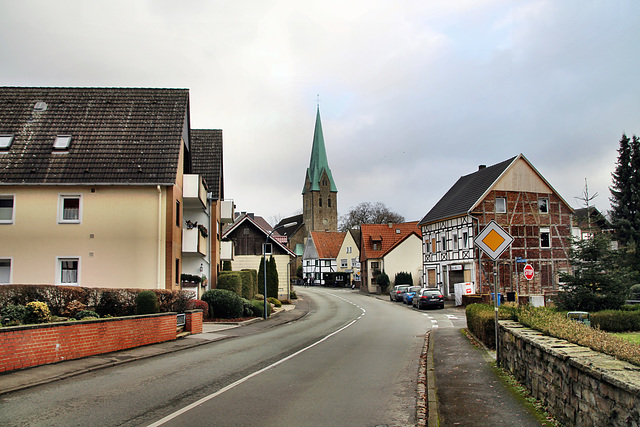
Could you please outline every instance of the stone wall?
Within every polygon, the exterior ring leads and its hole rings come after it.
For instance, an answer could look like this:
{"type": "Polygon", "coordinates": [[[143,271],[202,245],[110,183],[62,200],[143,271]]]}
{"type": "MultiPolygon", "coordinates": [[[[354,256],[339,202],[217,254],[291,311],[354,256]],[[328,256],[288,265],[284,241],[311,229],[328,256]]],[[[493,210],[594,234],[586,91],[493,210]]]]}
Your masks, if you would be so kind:
{"type": "Polygon", "coordinates": [[[547,409],[562,424],[568,426],[618,426],[640,426],[640,367],[571,343],[567,341],[543,335],[541,332],[526,328],[516,322],[508,321],[500,321],[500,362],[502,367],[510,372],[530,391],[533,396],[544,403],[547,409]]]}

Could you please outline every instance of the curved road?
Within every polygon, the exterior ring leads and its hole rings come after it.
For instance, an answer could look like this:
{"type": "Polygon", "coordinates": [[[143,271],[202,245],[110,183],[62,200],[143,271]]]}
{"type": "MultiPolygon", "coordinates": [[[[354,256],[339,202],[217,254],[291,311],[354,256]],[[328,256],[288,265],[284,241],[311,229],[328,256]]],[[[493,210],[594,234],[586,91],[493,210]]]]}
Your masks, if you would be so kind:
{"type": "Polygon", "coordinates": [[[251,326],[223,331],[232,338],[183,351],[114,367],[4,396],[0,401],[0,425],[30,425],[63,426],[81,425],[170,426],[212,425],[309,426],[315,425],[392,426],[415,426],[416,378],[425,334],[435,323],[444,326],[452,323],[443,310],[417,311],[401,304],[370,297],[348,289],[298,288],[298,294],[310,304],[310,314],[295,322],[250,335],[251,326]]]}

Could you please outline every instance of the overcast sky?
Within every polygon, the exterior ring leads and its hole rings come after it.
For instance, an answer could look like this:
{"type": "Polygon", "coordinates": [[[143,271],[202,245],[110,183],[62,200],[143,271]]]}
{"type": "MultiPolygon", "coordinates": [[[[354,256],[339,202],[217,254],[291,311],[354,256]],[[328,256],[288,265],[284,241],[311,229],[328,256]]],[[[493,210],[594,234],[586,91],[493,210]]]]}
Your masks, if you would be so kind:
{"type": "Polygon", "coordinates": [[[301,212],[304,175],[309,162],[318,95],[328,159],[338,190],[339,216],[361,202],[381,202],[410,221],[421,219],[460,176],[474,172],[479,164],[492,165],[522,152],[570,205],[579,208],[586,178],[599,210],[609,210],[609,189],[621,133],[640,135],[640,2],[636,0],[544,0],[340,1],[260,0],[200,1],[0,0],[0,85],[65,86],[172,87],[190,89],[191,127],[223,129],[225,197],[236,201],[237,210],[254,212],[270,221],[301,212]]]}

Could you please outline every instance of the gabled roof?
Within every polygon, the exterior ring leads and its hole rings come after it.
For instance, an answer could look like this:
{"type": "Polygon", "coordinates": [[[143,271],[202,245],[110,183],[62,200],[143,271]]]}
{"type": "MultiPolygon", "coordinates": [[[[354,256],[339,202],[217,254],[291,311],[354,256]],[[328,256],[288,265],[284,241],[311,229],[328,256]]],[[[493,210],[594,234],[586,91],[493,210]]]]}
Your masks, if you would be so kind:
{"type": "Polygon", "coordinates": [[[223,172],[223,145],[222,130],[217,129],[215,130],[192,129],[190,133],[191,139],[191,145],[192,173],[200,175],[204,178],[207,184],[208,191],[213,193],[214,199],[220,200],[224,199],[223,172]]]}
{"type": "Polygon", "coordinates": [[[489,167],[483,167],[471,174],[462,176],[423,218],[418,225],[424,225],[469,214],[479,205],[505,174],[520,161],[524,162],[543,183],[564,202],[567,207],[571,208],[529,161],[523,154],[519,155],[489,167]]]}
{"type": "Polygon", "coordinates": [[[14,134],[14,140],[9,149],[0,152],[0,184],[160,184],[169,185],[175,183],[182,137],[188,145],[189,109],[189,91],[185,89],[105,88],[0,87],[0,134],[14,134]],[[62,151],[52,149],[57,135],[72,135],[69,148],[62,151]]]}
{"type": "Polygon", "coordinates": [[[394,224],[361,224],[361,246],[360,250],[361,256],[361,260],[382,258],[390,252],[409,237],[413,235],[421,239],[421,232],[417,221],[394,224]],[[380,249],[373,250],[373,240],[380,243],[380,249]]]}
{"type": "Polygon", "coordinates": [[[313,231],[310,233],[319,259],[336,259],[338,255],[347,232],[321,232],[313,231]]]}
{"type": "Polygon", "coordinates": [[[418,224],[421,225],[467,214],[476,205],[479,200],[495,183],[508,167],[518,157],[514,157],[495,165],[486,167],[466,176],[462,176],[436,204],[418,224]]]}
{"type": "Polygon", "coordinates": [[[303,217],[302,213],[297,215],[291,216],[283,219],[277,224],[275,228],[278,229],[280,234],[289,238],[295,234],[303,225],[303,217]],[[282,226],[290,224],[295,224],[295,225],[284,227],[282,226]]]}
{"type": "MultiPolygon", "coordinates": [[[[250,213],[243,213],[237,217],[233,224],[232,224],[223,232],[222,239],[228,238],[230,234],[239,228],[242,223],[249,222],[264,234],[266,240],[268,235],[273,231],[273,227],[270,226],[264,218],[250,213]]],[[[295,253],[286,246],[286,238],[274,231],[269,238],[271,243],[275,243],[288,254],[295,257],[295,253]]]]}
{"type": "MultiPolygon", "coordinates": [[[[307,176],[310,182],[310,191],[320,191],[320,181],[322,177],[323,171],[326,172],[330,186],[330,191],[334,192],[338,191],[332,176],[328,163],[320,118],[319,107],[317,112],[311,156],[309,166],[307,170],[307,176]]],[[[305,194],[307,188],[303,188],[302,194],[305,194]]]]}

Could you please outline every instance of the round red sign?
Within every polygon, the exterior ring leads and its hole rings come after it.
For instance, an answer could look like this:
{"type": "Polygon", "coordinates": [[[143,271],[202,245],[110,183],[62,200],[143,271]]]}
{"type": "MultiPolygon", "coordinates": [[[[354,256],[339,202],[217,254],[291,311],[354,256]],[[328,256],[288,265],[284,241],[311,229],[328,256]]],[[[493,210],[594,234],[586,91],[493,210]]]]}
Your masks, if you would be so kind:
{"type": "Polygon", "coordinates": [[[532,265],[528,264],[526,264],[524,268],[524,275],[527,280],[532,280],[534,276],[534,269],[532,265]]]}

